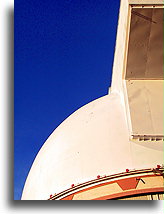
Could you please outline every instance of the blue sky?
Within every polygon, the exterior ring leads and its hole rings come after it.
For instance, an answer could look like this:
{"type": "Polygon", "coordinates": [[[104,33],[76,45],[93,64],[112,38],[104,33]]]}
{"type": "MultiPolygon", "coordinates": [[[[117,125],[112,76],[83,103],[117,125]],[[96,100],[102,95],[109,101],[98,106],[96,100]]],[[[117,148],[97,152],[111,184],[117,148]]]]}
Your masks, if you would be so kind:
{"type": "Polygon", "coordinates": [[[14,123],[14,199],[18,201],[21,197],[23,187],[30,168],[38,152],[48,137],[58,125],[77,109],[91,101],[107,94],[111,81],[118,17],[120,0],[37,0],[15,0],[15,33],[14,46],[15,44],[14,58],[15,69],[14,76],[14,114],[15,118],[14,123]]]}

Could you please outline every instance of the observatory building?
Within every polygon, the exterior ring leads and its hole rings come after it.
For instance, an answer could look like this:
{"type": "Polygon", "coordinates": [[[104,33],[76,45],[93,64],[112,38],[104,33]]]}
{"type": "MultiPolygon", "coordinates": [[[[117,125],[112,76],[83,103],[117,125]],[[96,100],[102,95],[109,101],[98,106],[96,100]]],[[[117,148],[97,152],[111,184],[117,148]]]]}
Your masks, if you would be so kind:
{"type": "Polygon", "coordinates": [[[163,171],[163,144],[164,138],[163,115],[163,84],[164,79],[163,70],[163,19],[164,5],[163,0],[121,0],[118,28],[113,69],[112,83],[109,94],[94,101],[82,107],[67,118],[51,135],[44,144],[37,156],[33,164],[26,181],[22,196],[22,200],[108,200],[112,199],[123,200],[159,200],[163,199],[164,190],[163,171]]]}

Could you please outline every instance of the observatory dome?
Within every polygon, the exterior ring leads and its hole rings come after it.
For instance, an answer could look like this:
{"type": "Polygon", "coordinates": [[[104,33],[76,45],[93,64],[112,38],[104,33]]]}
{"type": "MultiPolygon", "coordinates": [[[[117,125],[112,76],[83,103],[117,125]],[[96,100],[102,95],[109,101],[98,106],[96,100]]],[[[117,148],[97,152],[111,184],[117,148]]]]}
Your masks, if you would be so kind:
{"type": "Polygon", "coordinates": [[[75,112],[64,121],[51,135],[47,140],[36,157],[29,174],[23,192],[22,199],[39,200],[47,200],[51,194],[56,194],[70,188],[72,184],[80,184],[94,179],[98,176],[111,175],[124,172],[128,169],[133,170],[137,170],[145,168],[151,168],[161,163],[163,158],[162,153],[162,142],[157,143],[155,142],[133,142],[129,140],[129,135],[125,115],[125,110],[119,94],[115,93],[111,93],[111,94],[98,99],[84,106],[75,112]]]}
{"type": "Polygon", "coordinates": [[[126,200],[130,197],[134,200],[157,200],[163,198],[164,189],[163,184],[163,143],[164,139],[163,130],[163,37],[163,0],[125,0],[121,1],[117,34],[111,89],[109,94],[94,101],[84,106],[75,112],[64,121],[51,135],[47,140],[39,152],[34,162],[27,178],[23,192],[22,199],[37,200],[96,200],[117,199],[126,200]]]}

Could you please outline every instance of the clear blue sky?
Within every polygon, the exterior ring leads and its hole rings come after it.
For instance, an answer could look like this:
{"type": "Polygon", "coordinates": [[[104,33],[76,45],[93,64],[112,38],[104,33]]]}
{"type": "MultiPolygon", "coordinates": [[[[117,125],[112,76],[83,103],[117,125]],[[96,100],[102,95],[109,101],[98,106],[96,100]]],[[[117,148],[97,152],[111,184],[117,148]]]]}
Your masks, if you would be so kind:
{"type": "Polygon", "coordinates": [[[15,7],[15,67],[14,82],[15,86],[14,91],[14,114],[15,118],[14,125],[14,142],[14,199],[18,201],[21,197],[23,187],[30,168],[38,152],[45,141],[57,126],[73,112],[82,106],[95,99],[107,94],[111,82],[111,78],[115,45],[119,8],[120,0],[15,0],[15,7]]]}

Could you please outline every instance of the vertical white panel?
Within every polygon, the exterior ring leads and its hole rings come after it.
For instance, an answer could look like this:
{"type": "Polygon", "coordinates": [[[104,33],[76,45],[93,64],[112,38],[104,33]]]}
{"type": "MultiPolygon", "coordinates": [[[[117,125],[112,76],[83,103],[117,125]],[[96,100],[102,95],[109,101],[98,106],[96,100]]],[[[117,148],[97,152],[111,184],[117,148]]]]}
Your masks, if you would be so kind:
{"type": "Polygon", "coordinates": [[[129,125],[130,134],[131,138],[142,140],[163,140],[163,94],[164,90],[163,85],[163,77],[164,79],[163,70],[163,14],[164,8],[153,8],[133,8],[131,12],[132,13],[131,17],[128,48],[125,81],[125,100],[129,125]]]}

